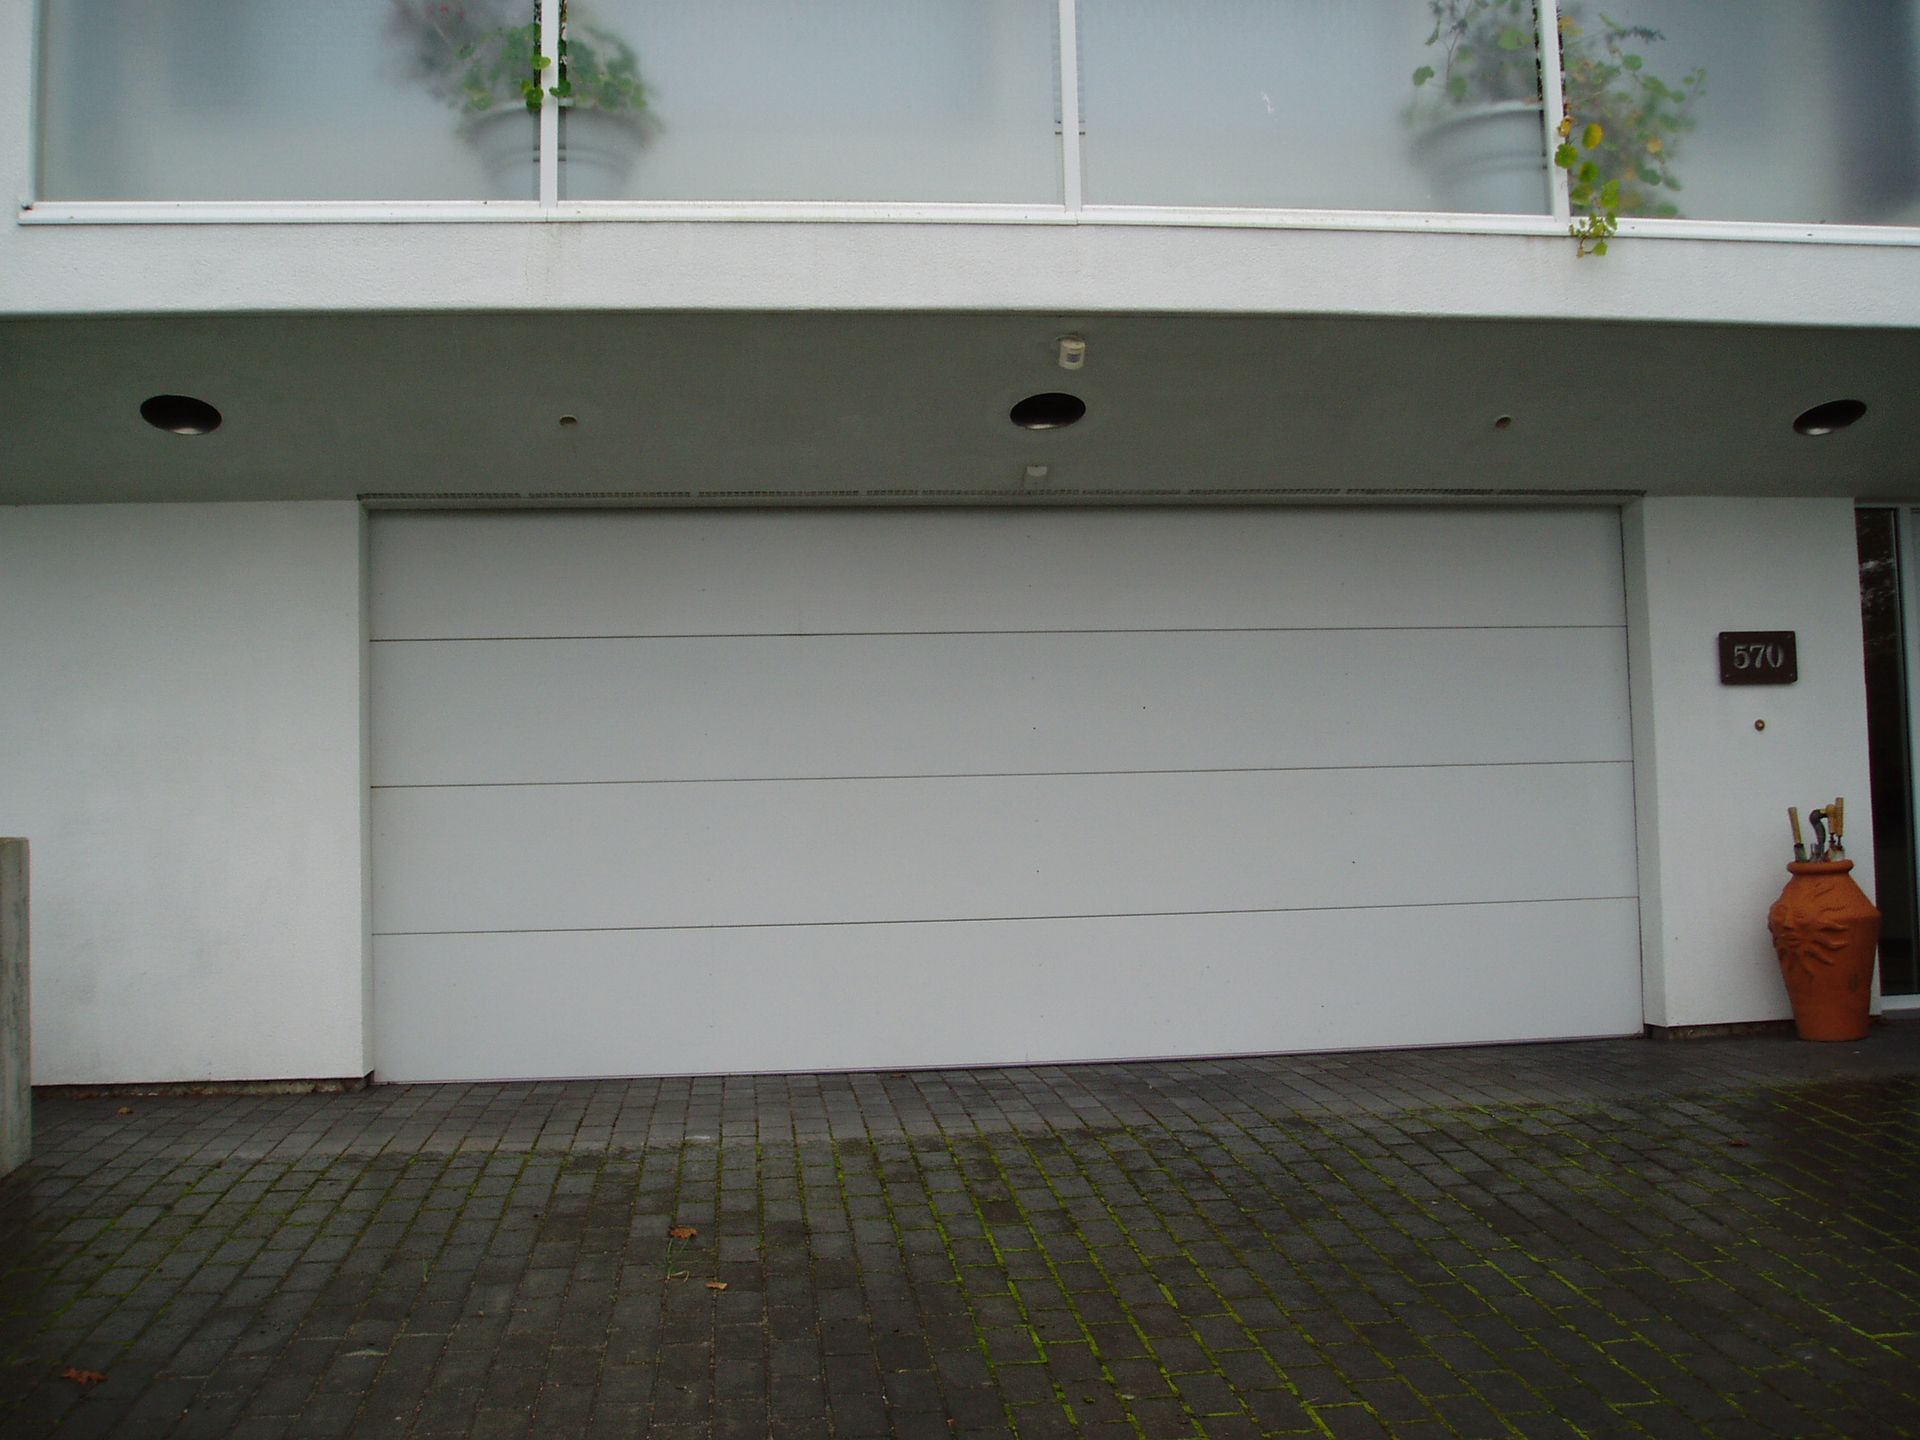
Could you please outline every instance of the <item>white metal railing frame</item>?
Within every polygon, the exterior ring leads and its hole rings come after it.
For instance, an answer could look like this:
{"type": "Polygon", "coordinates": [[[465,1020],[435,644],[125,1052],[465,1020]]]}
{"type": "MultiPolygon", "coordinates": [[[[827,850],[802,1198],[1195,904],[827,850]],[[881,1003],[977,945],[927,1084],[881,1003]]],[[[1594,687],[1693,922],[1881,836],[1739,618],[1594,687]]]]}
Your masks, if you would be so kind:
{"type": "MultiPolygon", "coordinates": [[[[1061,203],[1039,204],[744,201],[565,201],[558,196],[559,105],[542,105],[539,122],[539,199],[524,201],[48,201],[24,196],[16,219],[26,225],[368,224],[688,221],[782,223],[923,223],[1321,230],[1565,237],[1572,219],[1567,174],[1551,163],[1564,110],[1558,0],[1534,0],[1540,48],[1544,156],[1548,157],[1550,210],[1544,215],[1497,215],[1449,212],[1087,204],[1082,188],[1078,0],[1055,0],[1059,63],[1061,203]]],[[[1920,248],[1920,228],[1857,224],[1622,217],[1617,226],[1621,237],[1920,248]]],[[[561,26],[561,4],[539,4],[542,54],[557,55],[561,26]]]]}

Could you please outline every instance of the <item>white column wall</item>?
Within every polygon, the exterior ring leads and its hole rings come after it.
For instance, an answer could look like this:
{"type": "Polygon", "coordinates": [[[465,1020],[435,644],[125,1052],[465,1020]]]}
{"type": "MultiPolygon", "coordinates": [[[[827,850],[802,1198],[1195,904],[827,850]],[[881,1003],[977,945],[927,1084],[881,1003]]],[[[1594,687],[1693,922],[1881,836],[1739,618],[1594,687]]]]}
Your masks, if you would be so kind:
{"type": "Polygon", "coordinates": [[[368,1070],[364,888],[363,519],[355,503],[26,507],[0,510],[0,834],[27,835],[33,844],[33,1077],[36,1084],[355,1076],[368,1070]]]}
{"type": "Polygon", "coordinates": [[[1785,883],[1791,851],[1786,808],[1809,810],[1843,794],[1847,799],[1849,852],[1862,888],[1873,894],[1865,692],[1853,506],[1848,500],[1656,498],[1628,506],[1624,521],[1646,1020],[1667,1027],[1783,1019],[1791,1013],[1765,925],[1766,911],[1785,883]],[[1794,630],[1798,641],[1799,683],[1785,687],[1728,687],[1720,685],[1716,636],[1722,630],[1794,630]]]}

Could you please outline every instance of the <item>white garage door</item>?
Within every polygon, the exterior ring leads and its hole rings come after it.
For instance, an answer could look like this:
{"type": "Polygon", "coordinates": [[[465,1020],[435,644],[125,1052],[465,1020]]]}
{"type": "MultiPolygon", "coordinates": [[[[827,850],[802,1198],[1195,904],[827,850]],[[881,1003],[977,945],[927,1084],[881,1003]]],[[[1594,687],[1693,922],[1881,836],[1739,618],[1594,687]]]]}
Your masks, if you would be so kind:
{"type": "Polygon", "coordinates": [[[1333,510],[394,513],[375,516],[371,565],[376,1069],[389,1080],[875,1067],[1356,1047],[1628,1033],[1641,1024],[1619,522],[1613,511],[1333,510]]]}

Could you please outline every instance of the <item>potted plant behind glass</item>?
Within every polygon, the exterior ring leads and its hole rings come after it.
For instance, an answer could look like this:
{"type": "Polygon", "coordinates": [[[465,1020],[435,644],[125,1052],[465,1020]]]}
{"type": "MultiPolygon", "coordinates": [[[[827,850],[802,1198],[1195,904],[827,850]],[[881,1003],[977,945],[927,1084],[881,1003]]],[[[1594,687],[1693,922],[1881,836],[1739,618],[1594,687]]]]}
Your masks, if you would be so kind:
{"type": "Polygon", "coordinates": [[[1425,44],[1435,54],[1412,73],[1417,96],[1407,118],[1417,127],[1414,153],[1432,180],[1436,200],[1447,209],[1475,213],[1542,214],[1549,208],[1534,0],[1428,0],[1433,25],[1425,44]]]}
{"type": "MultiPolygon", "coordinates": [[[[1409,118],[1423,127],[1415,147],[1434,179],[1437,198],[1449,208],[1482,213],[1543,213],[1547,207],[1536,13],[1534,0],[1428,0],[1434,24],[1425,44],[1436,54],[1412,73],[1417,99],[1409,118]]],[[[1562,5],[1558,20],[1564,105],[1554,163],[1567,171],[1580,254],[1603,254],[1621,215],[1673,217],[1680,212],[1669,196],[1681,188],[1673,163],[1680,138],[1696,124],[1691,108],[1704,92],[1705,71],[1697,66],[1672,85],[1648,68],[1645,51],[1665,38],[1648,26],[1623,24],[1603,14],[1590,26],[1582,5],[1562,5]]]]}
{"type": "Polygon", "coordinates": [[[537,115],[550,95],[562,107],[560,160],[565,167],[567,198],[618,198],[633,161],[658,127],[632,46],[615,34],[573,17],[565,6],[557,61],[540,53],[539,8],[532,6],[533,19],[510,24],[511,15],[528,13],[527,0],[393,0],[393,31],[405,47],[409,70],[435,97],[460,112],[463,132],[476,150],[499,196],[524,199],[532,191],[538,151],[537,115]]]}
{"type": "Polygon", "coordinates": [[[1695,66],[1672,85],[1648,68],[1644,50],[1665,40],[1661,32],[1641,25],[1624,25],[1602,14],[1597,27],[1587,27],[1577,6],[1563,8],[1559,23],[1565,108],[1554,163],[1569,172],[1570,201],[1577,215],[1571,231],[1580,242],[1578,253],[1604,255],[1621,215],[1672,218],[1681,212],[1670,196],[1682,188],[1674,169],[1680,139],[1698,123],[1692,108],[1705,92],[1706,71],[1695,66]]]}

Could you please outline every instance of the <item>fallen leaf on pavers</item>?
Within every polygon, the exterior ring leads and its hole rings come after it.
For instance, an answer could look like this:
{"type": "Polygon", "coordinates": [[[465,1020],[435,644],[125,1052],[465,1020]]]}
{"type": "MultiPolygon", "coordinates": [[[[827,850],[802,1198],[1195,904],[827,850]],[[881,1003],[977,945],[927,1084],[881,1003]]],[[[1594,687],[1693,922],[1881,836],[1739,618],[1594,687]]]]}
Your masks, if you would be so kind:
{"type": "Polygon", "coordinates": [[[1750,1142],[1745,1139],[1739,1138],[1731,1138],[1725,1143],[1731,1147],[1737,1147],[1744,1148],[1749,1146],[1750,1142]]]}
{"type": "Polygon", "coordinates": [[[117,1114],[123,1116],[127,1116],[133,1113],[132,1107],[128,1106],[118,1107],[117,1114]]]}
{"type": "Polygon", "coordinates": [[[690,1279],[690,1271],[683,1270],[667,1272],[665,1279],[669,1281],[690,1279]]]}
{"type": "Polygon", "coordinates": [[[667,1233],[670,1239],[679,1240],[691,1240],[697,1238],[698,1231],[695,1227],[682,1225],[671,1227],[667,1233]]]}
{"type": "Polygon", "coordinates": [[[61,1378],[71,1381],[84,1387],[105,1382],[108,1376],[101,1372],[68,1367],[61,1372],[61,1378]]]}
{"type": "Polygon", "coordinates": [[[711,1280],[706,1283],[706,1288],[712,1291],[726,1291],[729,1287],[729,1283],[723,1281],[711,1280]]]}

